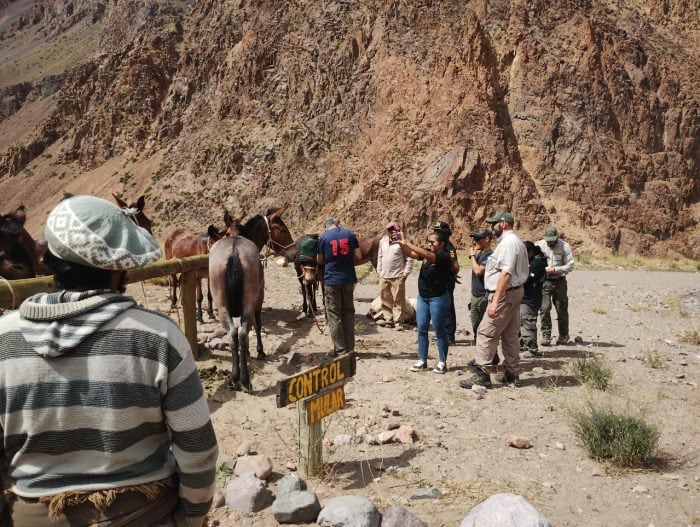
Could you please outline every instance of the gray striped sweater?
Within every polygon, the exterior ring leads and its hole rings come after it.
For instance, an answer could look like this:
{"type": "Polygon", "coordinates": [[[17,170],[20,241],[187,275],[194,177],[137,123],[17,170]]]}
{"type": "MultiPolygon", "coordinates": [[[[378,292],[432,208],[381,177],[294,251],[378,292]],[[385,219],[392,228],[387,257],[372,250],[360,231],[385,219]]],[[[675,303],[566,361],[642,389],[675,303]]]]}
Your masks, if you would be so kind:
{"type": "Polygon", "coordinates": [[[210,506],[214,490],[217,444],[199,377],[186,338],[168,317],[137,307],[131,298],[109,291],[40,293],[25,301],[19,309],[0,318],[0,423],[3,439],[2,448],[9,461],[13,492],[25,497],[40,497],[73,490],[90,491],[146,483],[178,473],[180,502],[176,514],[183,524],[198,525],[210,506]]]}

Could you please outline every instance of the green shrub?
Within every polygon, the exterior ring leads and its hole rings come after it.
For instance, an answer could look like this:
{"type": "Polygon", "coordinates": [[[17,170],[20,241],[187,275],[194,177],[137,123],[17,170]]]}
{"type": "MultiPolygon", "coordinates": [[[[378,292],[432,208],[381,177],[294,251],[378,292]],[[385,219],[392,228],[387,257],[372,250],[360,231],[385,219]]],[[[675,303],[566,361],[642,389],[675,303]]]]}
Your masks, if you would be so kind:
{"type": "Polygon", "coordinates": [[[581,383],[588,385],[600,390],[605,390],[609,385],[612,375],[612,370],[606,365],[604,360],[600,356],[595,355],[579,359],[574,364],[574,374],[581,383]]]}
{"type": "Polygon", "coordinates": [[[573,427],[576,435],[588,449],[592,457],[597,460],[609,460],[616,465],[623,467],[638,467],[647,463],[652,459],[660,434],[659,430],[638,417],[617,413],[609,408],[596,407],[593,403],[589,403],[586,409],[575,411],[573,415],[573,427]]]}

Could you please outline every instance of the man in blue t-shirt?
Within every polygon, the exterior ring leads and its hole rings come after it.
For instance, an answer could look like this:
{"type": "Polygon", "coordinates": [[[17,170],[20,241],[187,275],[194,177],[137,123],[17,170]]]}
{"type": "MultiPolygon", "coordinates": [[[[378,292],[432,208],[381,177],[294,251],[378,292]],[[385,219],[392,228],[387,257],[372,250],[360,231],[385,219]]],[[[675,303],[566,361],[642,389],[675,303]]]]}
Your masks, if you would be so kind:
{"type": "Polygon", "coordinates": [[[355,284],[357,280],[354,263],[361,259],[358,239],[350,229],[340,228],[338,219],[330,218],[323,222],[324,232],[319,236],[317,260],[324,270],[325,303],[327,320],[334,346],[334,354],[338,355],[354,351],[354,315],[355,311],[353,297],[355,284]]]}

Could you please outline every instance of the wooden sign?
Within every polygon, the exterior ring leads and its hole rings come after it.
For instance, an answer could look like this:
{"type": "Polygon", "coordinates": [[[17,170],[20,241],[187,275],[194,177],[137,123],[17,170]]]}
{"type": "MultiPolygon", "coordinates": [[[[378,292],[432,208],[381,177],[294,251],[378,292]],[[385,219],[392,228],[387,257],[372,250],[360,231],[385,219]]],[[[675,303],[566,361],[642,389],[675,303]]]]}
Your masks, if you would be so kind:
{"type": "Polygon", "coordinates": [[[344,408],[345,404],[344,383],[341,383],[336,386],[329,388],[324,392],[303,401],[306,412],[306,421],[309,426],[320,421],[331,414],[344,408]]]}
{"type": "Polygon", "coordinates": [[[348,378],[354,376],[356,372],[356,353],[351,353],[320,365],[278,382],[276,401],[280,408],[318,394],[337,383],[343,382],[348,378]]]}

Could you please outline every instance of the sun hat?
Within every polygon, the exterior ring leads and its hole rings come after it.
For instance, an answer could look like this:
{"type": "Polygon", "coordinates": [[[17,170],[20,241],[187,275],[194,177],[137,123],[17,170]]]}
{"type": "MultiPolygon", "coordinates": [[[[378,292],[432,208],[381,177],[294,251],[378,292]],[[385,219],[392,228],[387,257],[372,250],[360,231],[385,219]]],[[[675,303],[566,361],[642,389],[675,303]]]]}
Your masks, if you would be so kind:
{"type": "Polygon", "coordinates": [[[393,221],[391,221],[386,225],[385,230],[389,231],[390,230],[401,231],[401,227],[400,226],[397,222],[393,221]]]}
{"type": "Polygon", "coordinates": [[[121,209],[111,202],[95,196],[74,196],[60,202],[49,214],[45,228],[45,237],[48,242],[48,250],[60,259],[99,269],[120,271],[139,268],[157,260],[161,257],[161,251],[155,239],[144,229],[136,225],[129,217],[131,211],[121,209]]]}
{"type": "Polygon", "coordinates": [[[544,240],[549,242],[556,241],[557,241],[558,237],[558,231],[556,227],[552,226],[549,226],[545,228],[544,233],[544,240]]]}
{"type": "Polygon", "coordinates": [[[442,232],[449,236],[452,234],[451,228],[450,227],[448,223],[443,221],[436,221],[433,226],[433,231],[437,231],[442,232]]]}
{"type": "Polygon", "coordinates": [[[486,223],[493,224],[497,223],[500,221],[505,221],[513,226],[514,222],[514,216],[509,212],[504,211],[500,211],[492,217],[486,218],[486,223]]]}
{"type": "Polygon", "coordinates": [[[478,230],[474,232],[469,236],[472,238],[477,241],[487,237],[492,237],[493,235],[491,231],[487,229],[478,229],[478,230]]]}

